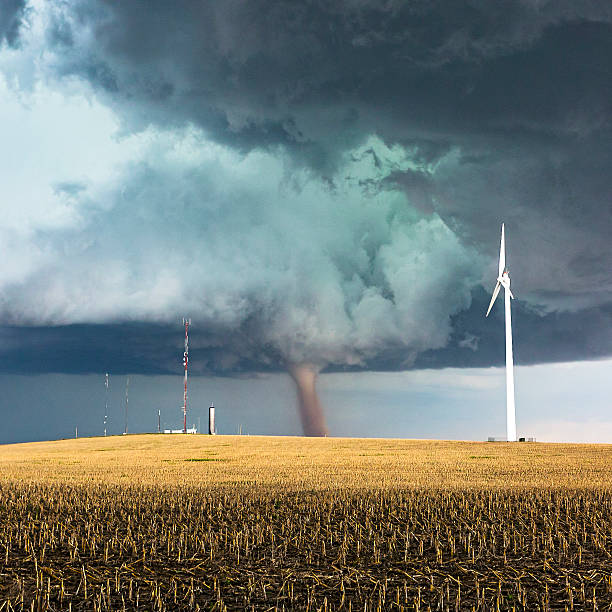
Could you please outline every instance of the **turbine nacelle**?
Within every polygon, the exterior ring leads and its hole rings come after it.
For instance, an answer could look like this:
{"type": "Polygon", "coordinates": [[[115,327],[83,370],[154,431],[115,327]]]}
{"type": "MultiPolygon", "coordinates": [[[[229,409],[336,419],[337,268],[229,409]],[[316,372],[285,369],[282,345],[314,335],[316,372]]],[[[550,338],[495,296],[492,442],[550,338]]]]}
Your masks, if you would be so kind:
{"type": "Polygon", "coordinates": [[[495,286],[492,294],[492,298],[486,313],[487,318],[497,297],[502,286],[504,287],[504,290],[508,292],[510,298],[515,299],[510,288],[510,280],[509,271],[505,266],[505,242],[504,227],[502,224],[502,229],[499,262],[499,271],[495,286]]]}
{"type": "Polygon", "coordinates": [[[497,282],[501,284],[504,288],[504,289],[508,291],[511,298],[514,299],[514,297],[510,289],[510,282],[509,271],[506,269],[502,275],[501,277],[498,277],[497,282]]]}
{"type": "Polygon", "coordinates": [[[514,299],[513,295],[510,288],[510,278],[507,269],[497,280],[488,309],[487,308],[486,318],[489,314],[502,286],[504,287],[504,290],[508,292],[510,298],[514,299]]]}

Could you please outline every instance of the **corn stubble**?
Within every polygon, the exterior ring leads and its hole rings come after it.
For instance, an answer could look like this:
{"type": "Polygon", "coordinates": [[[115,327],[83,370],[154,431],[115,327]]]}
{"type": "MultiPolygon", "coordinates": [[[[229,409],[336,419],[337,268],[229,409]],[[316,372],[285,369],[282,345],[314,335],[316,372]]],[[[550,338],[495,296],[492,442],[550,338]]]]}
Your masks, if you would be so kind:
{"type": "MultiPolygon", "coordinates": [[[[280,454],[277,468],[287,471],[286,481],[217,483],[224,472],[219,466],[192,456],[183,457],[184,466],[202,471],[197,486],[179,486],[165,481],[127,486],[97,480],[87,483],[84,465],[72,468],[79,477],[73,482],[25,477],[22,465],[15,479],[11,461],[0,465],[0,610],[276,610],[612,610],[612,488],[561,470],[549,473],[549,486],[521,486],[507,479],[512,461],[485,469],[490,478],[496,475],[499,486],[483,486],[478,479],[462,476],[462,467],[448,479],[432,479],[431,486],[379,485],[365,478],[342,485],[333,474],[309,483],[302,478],[296,486],[299,469],[280,454]]],[[[385,449],[379,461],[406,448],[379,441],[357,442],[342,449],[357,471],[369,461],[361,453],[364,447],[385,449]]],[[[214,451],[241,465],[240,445],[214,451]]],[[[465,463],[480,458],[469,445],[464,452],[465,463]]],[[[182,446],[177,453],[191,456],[193,448],[182,446]]],[[[323,455],[332,442],[320,441],[323,455]]],[[[600,456],[603,468],[609,458],[609,451],[600,456]]],[[[497,447],[501,457],[509,450],[497,447]]],[[[445,446],[436,447],[441,457],[445,446]]],[[[235,474],[228,466],[225,475],[235,474]]]]}

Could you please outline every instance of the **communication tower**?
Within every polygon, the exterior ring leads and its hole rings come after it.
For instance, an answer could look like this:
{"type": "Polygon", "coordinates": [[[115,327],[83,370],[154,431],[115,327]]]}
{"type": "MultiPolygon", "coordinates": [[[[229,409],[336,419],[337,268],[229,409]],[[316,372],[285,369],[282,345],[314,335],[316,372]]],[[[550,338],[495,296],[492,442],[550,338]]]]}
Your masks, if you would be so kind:
{"type": "Polygon", "coordinates": [[[109,375],[107,372],[105,375],[105,403],[104,426],[104,436],[107,437],[107,430],[108,408],[108,403],[109,381],[109,375]]]}

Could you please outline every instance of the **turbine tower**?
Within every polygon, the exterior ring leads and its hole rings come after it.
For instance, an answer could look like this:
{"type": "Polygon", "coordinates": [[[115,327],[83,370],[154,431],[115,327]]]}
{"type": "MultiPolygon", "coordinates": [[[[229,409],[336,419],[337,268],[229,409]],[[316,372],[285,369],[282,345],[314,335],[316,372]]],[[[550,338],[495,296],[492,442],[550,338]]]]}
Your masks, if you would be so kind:
{"type": "Polygon", "coordinates": [[[505,320],[506,370],[506,396],[507,418],[506,428],[507,432],[507,441],[516,441],[516,424],[513,367],[512,328],[511,319],[511,298],[515,299],[510,289],[510,281],[509,272],[506,266],[505,255],[505,238],[504,225],[502,222],[498,275],[497,280],[486,315],[487,318],[502,286],[504,290],[505,320]]]}
{"type": "Polygon", "coordinates": [[[183,318],[183,323],[185,327],[185,338],[183,362],[184,366],[184,391],[183,414],[183,433],[187,434],[187,400],[188,396],[187,393],[188,371],[188,352],[189,348],[188,330],[191,323],[191,319],[187,319],[183,318]]]}

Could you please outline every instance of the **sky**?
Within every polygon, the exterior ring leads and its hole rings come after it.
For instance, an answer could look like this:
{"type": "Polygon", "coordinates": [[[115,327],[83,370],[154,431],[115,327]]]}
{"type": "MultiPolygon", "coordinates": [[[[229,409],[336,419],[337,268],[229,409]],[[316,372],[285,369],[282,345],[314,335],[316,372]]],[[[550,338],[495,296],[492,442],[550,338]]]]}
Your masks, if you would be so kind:
{"type": "Polygon", "coordinates": [[[499,305],[484,319],[496,275],[500,225],[504,221],[512,288],[519,435],[612,442],[608,373],[612,358],[612,7],[608,1],[541,0],[461,1],[346,0],[337,2],[162,1],[118,3],[107,0],[5,0],[0,7],[0,400],[0,442],[68,436],[78,424],[92,435],[99,431],[104,372],[110,372],[117,411],[128,374],[135,431],[152,428],[150,414],[162,409],[169,426],[179,425],[182,396],[182,316],[192,318],[190,357],[193,415],[214,399],[227,434],[242,425],[252,433],[300,433],[295,394],[287,370],[305,364],[319,372],[318,386],[331,434],[480,439],[503,434],[503,312],[499,305]]]}

